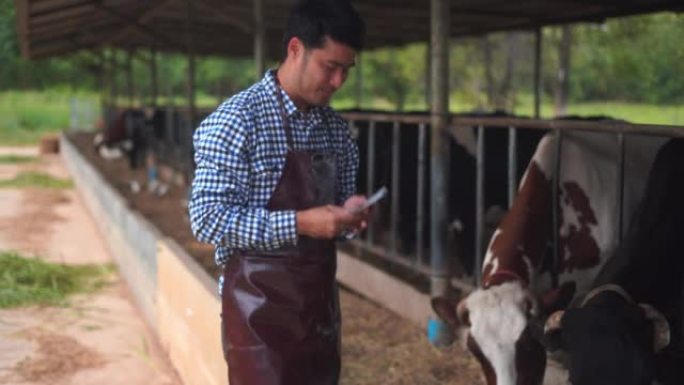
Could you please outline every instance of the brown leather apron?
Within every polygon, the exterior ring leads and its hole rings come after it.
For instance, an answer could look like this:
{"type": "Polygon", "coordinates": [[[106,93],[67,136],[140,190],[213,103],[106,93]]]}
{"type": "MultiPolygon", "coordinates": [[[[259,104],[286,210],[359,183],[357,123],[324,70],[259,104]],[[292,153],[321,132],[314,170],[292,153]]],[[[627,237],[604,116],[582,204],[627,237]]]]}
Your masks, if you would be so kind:
{"type": "MultiPolygon", "coordinates": [[[[340,370],[340,317],[338,291],[335,279],[336,265],[336,248],[333,240],[320,240],[299,236],[296,246],[289,246],[273,251],[237,251],[229,260],[224,271],[224,283],[222,295],[222,324],[224,355],[228,365],[228,377],[231,385],[286,385],[337,384],[340,370]]],[[[333,203],[337,171],[333,153],[301,151],[294,150],[292,137],[285,113],[280,88],[276,89],[288,145],[288,150],[282,176],[266,207],[269,210],[300,210],[333,203]]]]}

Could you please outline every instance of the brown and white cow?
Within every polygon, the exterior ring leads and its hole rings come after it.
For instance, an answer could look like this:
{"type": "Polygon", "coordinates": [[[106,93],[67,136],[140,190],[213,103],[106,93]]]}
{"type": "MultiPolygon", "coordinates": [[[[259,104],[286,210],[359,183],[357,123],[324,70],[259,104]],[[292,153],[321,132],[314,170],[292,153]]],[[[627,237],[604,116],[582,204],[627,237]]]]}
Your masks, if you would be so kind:
{"type": "MultiPolygon", "coordinates": [[[[483,266],[482,286],[459,302],[445,299],[433,299],[433,307],[440,316],[456,326],[468,326],[467,346],[480,362],[489,385],[515,385],[565,382],[562,371],[558,377],[546,369],[546,353],[539,340],[542,330],[534,327],[545,314],[567,305],[573,297],[586,291],[608,257],[613,254],[619,240],[618,222],[619,146],[617,135],[604,133],[574,132],[564,134],[562,139],[559,184],[558,288],[552,290],[549,257],[553,235],[552,178],[554,168],[555,138],[550,134],[542,139],[522,179],[517,196],[490,241],[483,266]]],[[[644,184],[655,155],[665,140],[657,137],[634,136],[626,138],[623,220],[628,222],[643,193],[644,184]]]]}
{"type": "Polygon", "coordinates": [[[670,140],[658,153],[649,177],[644,198],[634,216],[624,240],[616,253],[604,266],[594,283],[594,289],[577,305],[549,316],[545,330],[545,345],[552,349],[561,349],[567,359],[569,376],[573,385],[638,385],[647,384],[680,385],[684,382],[684,253],[681,249],[684,220],[684,138],[670,140]]]}

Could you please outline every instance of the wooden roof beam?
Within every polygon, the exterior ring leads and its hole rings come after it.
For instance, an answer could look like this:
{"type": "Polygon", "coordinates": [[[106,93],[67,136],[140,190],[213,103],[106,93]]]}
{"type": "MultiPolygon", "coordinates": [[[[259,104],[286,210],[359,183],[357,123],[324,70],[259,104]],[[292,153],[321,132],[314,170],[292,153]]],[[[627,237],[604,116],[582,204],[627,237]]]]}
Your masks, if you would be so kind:
{"type": "Polygon", "coordinates": [[[19,40],[21,54],[23,58],[28,59],[32,58],[31,52],[31,48],[29,40],[28,31],[28,7],[27,0],[15,0],[16,20],[16,25],[17,33],[19,40]]]}
{"type": "MultiPolygon", "coordinates": [[[[104,16],[96,17],[93,15],[74,17],[73,19],[66,20],[58,24],[35,27],[30,27],[30,34],[31,38],[39,38],[45,35],[51,35],[83,29],[86,25],[91,28],[100,28],[104,26],[112,26],[112,18],[104,16]]],[[[118,27],[118,22],[114,24],[118,27]]]]}
{"type": "MultiPolygon", "coordinates": [[[[165,0],[155,5],[150,8],[137,18],[136,23],[139,25],[143,25],[156,16],[170,5],[174,4],[177,1],[173,0],[165,0]]],[[[120,32],[109,39],[104,43],[109,44],[115,43],[129,36],[139,28],[135,25],[129,25],[124,29],[120,32]]]]}
{"type": "Polygon", "coordinates": [[[252,23],[244,21],[253,19],[251,13],[236,16],[227,12],[224,10],[205,0],[194,0],[194,5],[200,8],[210,12],[221,19],[221,20],[230,25],[238,28],[247,33],[252,34],[254,33],[254,27],[252,23]]]}
{"type": "Polygon", "coordinates": [[[154,40],[170,46],[175,47],[179,49],[183,49],[183,47],[166,37],[160,34],[153,29],[137,22],[137,21],[128,19],[127,16],[122,14],[118,11],[110,7],[108,7],[100,3],[99,2],[96,6],[100,11],[109,15],[110,15],[116,19],[121,23],[130,25],[134,27],[145,34],[149,36],[154,40]]]}
{"type": "Polygon", "coordinates": [[[51,12],[53,13],[44,13],[40,15],[31,15],[30,26],[35,27],[53,24],[59,24],[64,20],[86,15],[91,14],[97,9],[93,4],[88,3],[84,3],[67,9],[51,12]]]}
{"type": "Polygon", "coordinates": [[[93,0],[50,0],[46,1],[45,0],[41,1],[31,1],[29,11],[31,15],[35,16],[45,14],[50,14],[56,11],[60,11],[71,8],[81,6],[87,3],[92,3],[93,0]]]}

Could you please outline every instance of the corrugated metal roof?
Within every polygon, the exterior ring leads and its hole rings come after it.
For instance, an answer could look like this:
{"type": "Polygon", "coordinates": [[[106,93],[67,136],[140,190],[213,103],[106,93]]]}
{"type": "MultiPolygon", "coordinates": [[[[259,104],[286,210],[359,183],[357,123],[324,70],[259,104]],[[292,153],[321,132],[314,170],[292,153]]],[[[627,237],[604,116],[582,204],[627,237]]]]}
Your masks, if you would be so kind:
{"type": "MultiPolygon", "coordinates": [[[[251,56],[253,49],[253,0],[15,0],[21,48],[25,58],[38,58],[66,54],[77,51],[104,47],[133,48],[145,48],[156,47],[159,51],[174,52],[186,52],[189,45],[197,55],[251,56]]],[[[451,33],[453,37],[483,34],[496,31],[531,29],[541,26],[582,21],[600,21],[608,17],[672,10],[679,11],[684,10],[684,0],[451,0],[451,33]]],[[[368,48],[397,45],[428,40],[430,31],[429,0],[368,0],[352,1],[367,23],[367,44],[368,48]]],[[[263,0],[269,57],[278,58],[282,32],[292,0],[263,0]]]]}

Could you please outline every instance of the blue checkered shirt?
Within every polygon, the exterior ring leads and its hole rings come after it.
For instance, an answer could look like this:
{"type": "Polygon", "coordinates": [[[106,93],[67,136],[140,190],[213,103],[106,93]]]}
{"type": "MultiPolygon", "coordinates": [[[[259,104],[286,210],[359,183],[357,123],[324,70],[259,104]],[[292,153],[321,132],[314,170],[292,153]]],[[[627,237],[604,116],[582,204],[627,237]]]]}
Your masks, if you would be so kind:
{"type": "MultiPolygon", "coordinates": [[[[222,267],[235,250],[272,250],[288,244],[297,244],[295,210],[270,211],[265,208],[278,182],[285,163],[287,144],[276,93],[275,70],[269,70],[262,80],[224,102],[200,124],[193,137],[196,167],[189,205],[189,211],[192,231],[198,240],[215,245],[215,261],[222,267]]],[[[296,150],[317,150],[332,151],[336,154],[338,175],[336,203],[340,204],[355,192],[358,163],[358,148],[350,133],[347,123],[329,107],[313,107],[305,114],[298,110],[292,100],[283,92],[283,99],[296,150]]]]}

